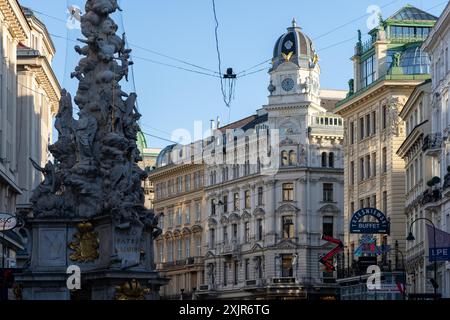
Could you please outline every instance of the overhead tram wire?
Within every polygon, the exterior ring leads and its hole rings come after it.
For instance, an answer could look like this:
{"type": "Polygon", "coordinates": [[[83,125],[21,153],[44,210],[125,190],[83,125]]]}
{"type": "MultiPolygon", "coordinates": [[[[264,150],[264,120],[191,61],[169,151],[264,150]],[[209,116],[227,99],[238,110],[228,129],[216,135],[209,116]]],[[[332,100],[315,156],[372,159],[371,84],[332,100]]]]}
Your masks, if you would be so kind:
{"type": "Polygon", "coordinates": [[[212,0],[212,5],[213,13],[215,24],[214,32],[216,49],[218,61],[218,69],[220,76],[220,86],[223,99],[225,106],[229,109],[228,122],[230,122],[231,112],[231,101],[233,100],[235,87],[236,76],[233,72],[231,67],[227,70],[227,74],[222,76],[222,65],[220,49],[218,31],[219,27],[219,23],[217,15],[216,5],[215,0],[212,0]],[[228,92],[226,92],[225,85],[225,80],[229,81],[228,82],[228,92]]]}
{"type": "MultiPolygon", "coordinates": [[[[316,40],[326,36],[336,31],[357,21],[370,15],[370,14],[366,13],[366,14],[359,17],[351,20],[326,32],[312,39],[316,40]]],[[[259,66],[271,61],[273,59],[267,59],[256,65],[252,67],[246,69],[236,74],[239,74],[245,73],[259,66]]],[[[381,9],[389,6],[399,1],[400,0],[394,0],[380,7],[381,9]]],[[[429,10],[433,8],[428,9],[429,10]]],[[[329,47],[325,48],[328,49],[328,48],[329,47]]],[[[440,5],[443,3],[439,4],[440,5]]]]}
{"type": "MultiPolygon", "coordinates": [[[[195,68],[215,74],[218,78],[220,75],[220,73],[211,69],[206,68],[179,58],[174,57],[154,50],[137,45],[128,41],[127,41],[129,46],[131,49],[136,48],[168,59],[184,64],[188,65],[195,68]]],[[[62,19],[37,10],[31,9],[33,11],[37,13],[53,19],[61,22],[65,24],[68,22],[62,19]]],[[[68,38],[59,35],[51,34],[49,35],[59,38],[63,39],[67,39],[68,38]]],[[[80,43],[77,41],[72,39],[68,39],[68,40],[75,43],[80,43]]]]}
{"type": "MultiPolygon", "coordinates": [[[[137,59],[164,66],[174,68],[185,71],[204,75],[217,78],[221,78],[219,77],[221,76],[199,71],[178,66],[166,63],[165,63],[151,59],[137,56],[134,55],[134,58],[137,59]]],[[[80,43],[79,42],[73,39],[67,38],[66,37],[50,33],[50,35],[57,38],[66,39],[69,41],[76,43],[80,43]]]]}

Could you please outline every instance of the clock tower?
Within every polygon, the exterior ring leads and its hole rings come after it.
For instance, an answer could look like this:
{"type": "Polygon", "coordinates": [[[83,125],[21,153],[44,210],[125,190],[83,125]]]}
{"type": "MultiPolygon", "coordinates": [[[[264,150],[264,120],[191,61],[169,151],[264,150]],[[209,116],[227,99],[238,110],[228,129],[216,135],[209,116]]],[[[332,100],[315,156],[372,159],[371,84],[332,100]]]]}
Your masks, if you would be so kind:
{"type": "Polygon", "coordinates": [[[281,36],[276,42],[273,54],[272,67],[269,72],[270,76],[270,84],[268,88],[270,93],[269,100],[269,105],[277,105],[305,103],[320,107],[320,100],[319,96],[320,86],[320,68],[318,64],[318,57],[316,53],[312,42],[308,36],[304,34],[294,19],[292,22],[292,26],[288,28],[286,33],[281,36]]]}

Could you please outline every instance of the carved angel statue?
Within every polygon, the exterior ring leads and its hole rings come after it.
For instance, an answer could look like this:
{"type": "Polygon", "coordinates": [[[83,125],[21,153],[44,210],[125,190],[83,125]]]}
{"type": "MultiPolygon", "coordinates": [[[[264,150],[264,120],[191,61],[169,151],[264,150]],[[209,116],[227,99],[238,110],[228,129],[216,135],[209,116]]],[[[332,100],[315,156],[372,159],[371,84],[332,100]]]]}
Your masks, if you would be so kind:
{"type": "Polygon", "coordinates": [[[48,193],[53,193],[55,190],[56,183],[55,174],[55,167],[49,160],[43,169],[37,162],[36,162],[30,157],[29,159],[31,162],[34,168],[39,171],[44,175],[44,180],[41,185],[44,188],[40,190],[41,192],[46,191],[48,191],[48,193]]]}
{"type": "Polygon", "coordinates": [[[80,160],[87,159],[85,158],[91,159],[93,156],[92,146],[98,127],[97,120],[84,109],[79,112],[80,117],[78,121],[77,121],[75,133],[78,147],[80,154],[80,160]]]}
{"type": "Polygon", "coordinates": [[[61,97],[59,110],[55,121],[55,127],[58,132],[60,136],[70,136],[73,132],[73,123],[74,121],[73,116],[73,112],[72,99],[70,94],[64,88],[61,93],[61,97]]]}

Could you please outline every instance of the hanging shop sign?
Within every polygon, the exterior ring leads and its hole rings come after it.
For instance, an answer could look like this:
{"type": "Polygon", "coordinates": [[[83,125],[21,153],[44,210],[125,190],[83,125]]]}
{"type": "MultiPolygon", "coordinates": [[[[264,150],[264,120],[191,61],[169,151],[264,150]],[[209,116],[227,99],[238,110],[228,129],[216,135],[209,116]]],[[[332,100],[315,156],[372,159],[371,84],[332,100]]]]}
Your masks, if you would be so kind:
{"type": "Polygon", "coordinates": [[[2,231],[6,231],[11,230],[15,228],[17,224],[17,218],[14,216],[10,214],[6,213],[0,213],[0,232],[2,231]]]}
{"type": "Polygon", "coordinates": [[[373,208],[364,208],[355,212],[352,217],[350,223],[350,233],[359,234],[390,234],[390,222],[382,212],[377,209],[373,208]],[[370,217],[373,218],[369,221],[364,217],[370,217]]]}

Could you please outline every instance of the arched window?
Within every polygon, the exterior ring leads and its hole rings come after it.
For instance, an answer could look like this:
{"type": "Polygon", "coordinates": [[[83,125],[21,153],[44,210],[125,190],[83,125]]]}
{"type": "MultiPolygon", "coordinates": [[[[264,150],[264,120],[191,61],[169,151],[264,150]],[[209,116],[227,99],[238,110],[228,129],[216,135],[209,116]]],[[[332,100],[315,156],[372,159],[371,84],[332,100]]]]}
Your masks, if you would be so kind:
{"type": "Polygon", "coordinates": [[[328,153],[324,152],[322,154],[322,167],[327,167],[327,154],[328,153]]]}
{"type": "Polygon", "coordinates": [[[297,155],[295,151],[291,150],[289,153],[289,165],[296,165],[297,163],[297,155]]]}
{"type": "Polygon", "coordinates": [[[281,162],[282,166],[288,166],[289,164],[288,152],[286,151],[282,151],[281,156],[281,162]]]}
{"type": "Polygon", "coordinates": [[[334,168],[334,161],[335,159],[334,154],[332,151],[329,155],[329,166],[330,168],[334,168]]]}

